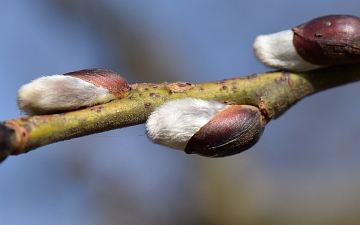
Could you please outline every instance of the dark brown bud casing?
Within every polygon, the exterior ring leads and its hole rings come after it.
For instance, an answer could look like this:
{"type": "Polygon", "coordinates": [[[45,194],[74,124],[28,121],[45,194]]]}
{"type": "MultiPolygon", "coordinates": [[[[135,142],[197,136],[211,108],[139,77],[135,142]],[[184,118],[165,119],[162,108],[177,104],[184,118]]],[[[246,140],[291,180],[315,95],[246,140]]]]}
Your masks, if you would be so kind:
{"type": "Polygon", "coordinates": [[[354,63],[360,62],[360,18],[348,15],[329,15],[314,19],[308,22],[293,28],[294,36],[293,43],[299,55],[307,61],[314,64],[327,66],[332,65],[336,65],[354,63]]]}
{"type": "Polygon", "coordinates": [[[81,79],[96,86],[97,87],[103,87],[107,89],[113,95],[118,98],[122,98],[127,94],[130,89],[130,87],[126,79],[125,79],[117,73],[111,70],[95,68],[93,69],[87,69],[75,71],[63,74],[65,75],[63,76],[69,76],[81,79]]]}
{"type": "Polygon", "coordinates": [[[223,157],[233,155],[241,152],[251,147],[260,139],[266,124],[265,120],[263,119],[259,109],[253,106],[243,105],[235,105],[222,110],[217,114],[207,123],[191,137],[184,151],[189,154],[193,153],[209,157],[223,157]]]}

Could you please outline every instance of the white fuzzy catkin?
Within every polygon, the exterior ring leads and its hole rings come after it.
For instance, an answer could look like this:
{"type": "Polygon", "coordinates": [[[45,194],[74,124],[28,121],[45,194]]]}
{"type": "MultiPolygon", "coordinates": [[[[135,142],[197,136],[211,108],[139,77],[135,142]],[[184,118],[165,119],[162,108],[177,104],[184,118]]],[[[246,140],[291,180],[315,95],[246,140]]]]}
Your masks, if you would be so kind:
{"type": "Polygon", "coordinates": [[[286,70],[303,72],[304,71],[313,70],[324,66],[315,65],[308,62],[303,59],[297,52],[293,43],[294,32],[291,30],[286,30],[280,32],[267,35],[261,35],[256,38],[253,46],[255,54],[260,61],[264,64],[268,66],[286,70]]]}
{"type": "Polygon", "coordinates": [[[160,106],[153,111],[146,122],[146,131],[147,135],[153,142],[180,150],[184,150],[189,140],[196,132],[219,112],[228,107],[228,105],[215,101],[210,101],[191,98],[187,98],[183,99],[170,101],[160,106]]]}
{"type": "Polygon", "coordinates": [[[102,87],[97,87],[92,84],[75,77],[60,75],[54,75],[48,76],[41,77],[29,83],[24,85],[19,89],[17,101],[21,110],[30,115],[36,115],[47,114],[65,111],[69,111],[80,108],[108,102],[116,98],[114,95],[110,94],[108,90],[102,87]]]}

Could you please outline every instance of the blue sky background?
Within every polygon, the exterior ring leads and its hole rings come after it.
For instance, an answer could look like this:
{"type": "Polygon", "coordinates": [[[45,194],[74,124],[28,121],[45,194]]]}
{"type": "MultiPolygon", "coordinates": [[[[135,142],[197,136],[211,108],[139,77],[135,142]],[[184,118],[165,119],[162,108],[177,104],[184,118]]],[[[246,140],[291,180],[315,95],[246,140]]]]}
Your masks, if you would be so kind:
{"type": "MultiPolygon", "coordinates": [[[[186,154],[153,144],[146,137],[143,125],[98,134],[46,146],[23,155],[9,157],[0,167],[0,224],[237,224],[360,224],[360,106],[359,102],[360,86],[359,82],[322,92],[301,101],[285,114],[268,125],[260,142],[250,150],[235,156],[221,159],[211,159],[186,154]]],[[[251,50],[255,36],[288,29],[319,16],[329,14],[350,14],[359,16],[359,0],[247,1],[184,0],[180,1],[155,0],[151,1],[129,0],[125,1],[105,0],[82,1],[78,0],[11,0],[1,0],[0,32],[0,120],[22,116],[16,105],[16,94],[20,86],[42,75],[60,74],[86,68],[105,68],[117,71],[132,83],[139,82],[187,81],[197,83],[258,73],[270,70],[258,62],[251,50]]]]}

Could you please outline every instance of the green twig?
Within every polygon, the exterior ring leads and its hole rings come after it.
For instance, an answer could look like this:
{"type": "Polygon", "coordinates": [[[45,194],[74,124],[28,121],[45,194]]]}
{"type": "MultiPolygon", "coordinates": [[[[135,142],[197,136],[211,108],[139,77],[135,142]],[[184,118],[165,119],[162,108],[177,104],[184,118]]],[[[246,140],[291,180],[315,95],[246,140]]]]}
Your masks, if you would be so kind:
{"type": "Polygon", "coordinates": [[[163,83],[159,84],[145,83],[132,84],[129,96],[109,103],[74,111],[59,114],[36,116],[30,116],[7,120],[0,124],[0,161],[5,159],[9,155],[21,154],[45,145],[73,138],[124,127],[144,123],[149,115],[156,107],[169,100],[184,98],[188,97],[222,101],[257,106],[268,120],[277,118],[299,100],[311,94],[327,89],[360,80],[360,64],[339,66],[303,73],[275,72],[259,74],[213,82],[204,83],[195,85],[187,82],[163,83]]]}

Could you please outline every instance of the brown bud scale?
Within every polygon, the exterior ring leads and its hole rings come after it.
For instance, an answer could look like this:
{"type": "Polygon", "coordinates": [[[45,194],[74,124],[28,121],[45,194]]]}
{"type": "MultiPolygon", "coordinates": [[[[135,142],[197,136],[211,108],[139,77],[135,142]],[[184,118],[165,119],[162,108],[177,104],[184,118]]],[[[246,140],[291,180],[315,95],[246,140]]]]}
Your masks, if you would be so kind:
{"type": "Polygon", "coordinates": [[[294,34],[293,43],[299,55],[307,61],[314,64],[328,66],[360,62],[360,18],[348,15],[329,15],[314,19],[308,22],[293,28],[294,34]]]}
{"type": "Polygon", "coordinates": [[[130,89],[130,87],[126,79],[121,76],[117,73],[113,71],[105,69],[101,69],[95,68],[97,69],[87,69],[66,73],[63,75],[68,76],[69,76],[81,79],[96,86],[97,87],[102,87],[108,89],[111,94],[118,98],[122,98],[126,96],[128,93],[130,89]]]}
{"type": "Polygon", "coordinates": [[[193,153],[209,157],[221,157],[233,155],[241,152],[253,146],[260,138],[263,132],[265,125],[265,123],[258,108],[253,106],[241,105],[233,105],[221,111],[192,136],[185,149],[186,153],[191,154],[193,153]]]}

